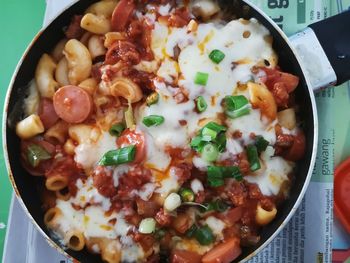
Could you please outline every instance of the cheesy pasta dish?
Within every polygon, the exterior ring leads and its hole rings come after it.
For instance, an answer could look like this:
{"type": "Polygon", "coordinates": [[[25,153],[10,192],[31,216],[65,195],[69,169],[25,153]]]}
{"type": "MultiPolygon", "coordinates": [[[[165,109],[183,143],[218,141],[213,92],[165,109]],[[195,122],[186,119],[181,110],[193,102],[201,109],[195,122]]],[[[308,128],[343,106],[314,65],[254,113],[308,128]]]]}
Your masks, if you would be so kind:
{"type": "Polygon", "coordinates": [[[36,67],[35,77],[28,87],[28,94],[23,105],[25,116],[16,126],[16,133],[21,139],[21,163],[29,173],[42,179],[40,188],[45,215],[44,221],[52,236],[62,247],[76,251],[86,249],[92,253],[100,254],[103,262],[184,262],[227,263],[239,257],[243,248],[256,245],[260,241],[259,231],[277,216],[279,206],[287,197],[293,181],[295,162],[302,158],[305,150],[305,137],[296,115],[297,107],[293,91],[298,87],[299,78],[282,70],[278,65],[278,57],[272,47],[272,38],[268,30],[254,18],[228,21],[214,0],[177,1],[169,0],[102,0],[91,5],[83,15],[75,15],[65,30],[65,36],[50,53],[43,53],[36,67]]]}

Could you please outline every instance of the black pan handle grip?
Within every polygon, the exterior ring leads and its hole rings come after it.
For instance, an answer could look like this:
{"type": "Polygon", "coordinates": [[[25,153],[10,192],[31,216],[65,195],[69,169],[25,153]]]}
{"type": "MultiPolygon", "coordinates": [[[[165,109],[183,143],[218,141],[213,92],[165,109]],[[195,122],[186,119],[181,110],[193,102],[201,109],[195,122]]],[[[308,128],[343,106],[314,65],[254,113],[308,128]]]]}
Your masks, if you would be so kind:
{"type": "Polygon", "coordinates": [[[336,74],[337,78],[337,86],[345,82],[350,79],[350,10],[345,12],[321,21],[310,25],[309,27],[311,27],[315,33],[327,56],[336,74]]]}

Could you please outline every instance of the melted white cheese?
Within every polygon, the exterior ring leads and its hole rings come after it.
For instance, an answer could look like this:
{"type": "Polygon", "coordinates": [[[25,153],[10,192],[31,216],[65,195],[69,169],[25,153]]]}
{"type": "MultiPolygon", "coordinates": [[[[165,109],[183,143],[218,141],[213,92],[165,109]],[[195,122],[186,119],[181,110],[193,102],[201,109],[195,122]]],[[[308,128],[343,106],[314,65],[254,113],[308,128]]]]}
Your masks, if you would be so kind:
{"type": "Polygon", "coordinates": [[[111,150],[115,150],[117,148],[116,143],[116,138],[112,136],[107,132],[102,132],[98,140],[95,142],[91,140],[83,143],[79,145],[75,148],[75,161],[79,164],[85,169],[93,168],[100,160],[105,153],[111,150]]]}
{"type": "Polygon", "coordinates": [[[213,216],[209,216],[205,221],[205,222],[213,232],[214,234],[218,236],[222,236],[222,232],[223,230],[226,226],[224,222],[213,216]]]}
{"type": "Polygon", "coordinates": [[[204,191],[204,189],[203,185],[201,181],[197,179],[195,179],[191,181],[191,188],[194,193],[197,194],[202,191],[204,191]]]}
{"type": "Polygon", "coordinates": [[[88,204],[97,204],[101,206],[104,211],[108,211],[110,208],[111,204],[110,199],[105,197],[101,195],[93,185],[93,182],[91,177],[89,177],[84,183],[81,179],[77,179],[76,186],[78,190],[75,196],[70,198],[70,202],[75,205],[80,207],[83,208],[88,204]]]}
{"type": "Polygon", "coordinates": [[[113,228],[113,225],[109,222],[110,220],[115,218],[115,214],[114,213],[108,216],[105,215],[105,211],[102,210],[101,207],[97,206],[90,206],[85,209],[84,224],[85,222],[85,236],[89,238],[90,237],[105,237],[110,239],[114,239],[118,236],[117,235],[113,228]]]}
{"type": "Polygon", "coordinates": [[[122,164],[122,165],[115,166],[113,169],[113,178],[114,186],[117,187],[118,187],[119,183],[119,178],[125,174],[128,173],[131,167],[130,166],[126,164],[122,164]]]}
{"type": "Polygon", "coordinates": [[[167,197],[171,192],[176,192],[179,188],[178,178],[174,172],[174,168],[171,167],[170,169],[169,176],[165,179],[160,182],[161,186],[154,191],[161,194],[160,195],[163,197],[167,197]]]}
{"type": "Polygon", "coordinates": [[[148,167],[153,168],[159,171],[166,171],[169,166],[171,161],[171,157],[166,153],[164,151],[164,145],[160,144],[161,143],[156,144],[154,139],[150,133],[149,133],[148,129],[144,128],[144,132],[146,144],[147,157],[145,163],[147,168],[148,167]]]}
{"type": "Polygon", "coordinates": [[[258,172],[258,174],[250,176],[245,176],[244,179],[251,183],[256,183],[259,187],[260,191],[265,195],[269,196],[272,195],[276,195],[280,192],[282,184],[286,181],[288,181],[288,174],[292,172],[294,165],[292,162],[289,162],[278,156],[269,155],[274,152],[270,150],[273,147],[268,147],[266,152],[270,154],[262,154],[263,167],[258,172]]]}
{"type": "Polygon", "coordinates": [[[241,117],[233,119],[227,119],[226,123],[227,123],[230,132],[240,131],[242,134],[242,138],[245,144],[248,144],[252,142],[252,140],[250,136],[252,133],[256,135],[260,135],[264,137],[270,144],[274,144],[276,141],[275,126],[276,122],[270,122],[266,120],[261,114],[260,109],[251,109],[250,113],[241,117]]]}
{"type": "Polygon", "coordinates": [[[179,121],[185,118],[186,112],[190,112],[194,108],[187,104],[177,104],[173,98],[167,98],[164,96],[160,95],[158,103],[154,104],[149,107],[145,105],[139,108],[140,115],[137,120],[137,124],[143,129],[147,129],[148,134],[152,137],[155,146],[161,149],[168,145],[168,146],[184,148],[188,147],[189,138],[187,134],[186,129],[180,125],[179,121]],[[143,117],[151,115],[159,115],[161,114],[164,118],[164,123],[158,126],[148,127],[144,126],[142,122],[143,117]]]}
{"type": "Polygon", "coordinates": [[[83,232],[84,232],[85,229],[84,224],[84,210],[77,210],[73,208],[70,202],[57,199],[56,202],[56,207],[59,208],[62,214],[58,218],[57,222],[58,226],[57,232],[59,236],[64,237],[66,232],[67,233],[72,230],[77,230],[83,232]]]}

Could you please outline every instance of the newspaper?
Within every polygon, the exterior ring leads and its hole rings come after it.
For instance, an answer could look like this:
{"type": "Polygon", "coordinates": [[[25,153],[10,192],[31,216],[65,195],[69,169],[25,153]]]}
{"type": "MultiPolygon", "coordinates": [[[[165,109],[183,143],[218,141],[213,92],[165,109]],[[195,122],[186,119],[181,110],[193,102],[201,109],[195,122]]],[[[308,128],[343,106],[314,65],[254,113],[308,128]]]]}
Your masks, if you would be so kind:
{"type": "MultiPolygon", "coordinates": [[[[289,263],[332,262],[333,214],[333,183],[334,157],[337,162],[344,158],[344,154],[350,154],[350,124],[347,109],[350,104],[350,84],[345,84],[340,87],[326,89],[316,94],[316,98],[319,120],[319,135],[317,159],[310,185],[302,202],[291,221],[267,247],[248,262],[251,263],[275,263],[283,262],[289,263]],[[336,121],[332,116],[340,116],[336,121]]],[[[350,7],[350,0],[252,0],[252,2],[262,9],[285,31],[287,35],[291,35],[310,24],[343,11],[350,7]]],[[[25,219],[24,212],[20,209],[15,199],[12,205],[12,212],[9,222],[9,228],[3,263],[29,262],[42,263],[47,261],[61,263],[70,262],[48,245],[30,223],[25,219]],[[30,249],[26,248],[22,249],[18,247],[22,239],[14,233],[25,233],[30,249]],[[18,226],[26,227],[27,231],[16,232],[18,226]],[[20,255],[14,251],[27,251],[27,255],[20,255]]],[[[45,23],[54,18],[57,13],[74,0],[47,0],[47,7],[45,17],[45,23]]],[[[335,249],[345,250],[350,248],[350,241],[337,221],[334,227],[335,233],[335,249]]]]}

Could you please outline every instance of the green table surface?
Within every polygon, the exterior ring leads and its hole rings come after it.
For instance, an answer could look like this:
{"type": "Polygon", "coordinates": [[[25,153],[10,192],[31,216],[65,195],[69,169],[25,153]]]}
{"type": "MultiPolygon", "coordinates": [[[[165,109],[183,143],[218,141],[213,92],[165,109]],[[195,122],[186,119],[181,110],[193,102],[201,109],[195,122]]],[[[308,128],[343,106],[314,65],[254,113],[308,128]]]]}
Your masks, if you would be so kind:
{"type": "MultiPolygon", "coordinates": [[[[1,29],[0,42],[0,103],[1,109],[3,109],[4,100],[8,85],[10,81],[13,72],[22,54],[29,43],[42,26],[43,19],[45,8],[45,0],[0,0],[0,9],[1,11],[0,20],[1,29]]],[[[9,181],[3,157],[2,146],[2,142],[0,142],[1,146],[0,159],[0,261],[2,257],[10,202],[12,191],[9,181]]]]}

